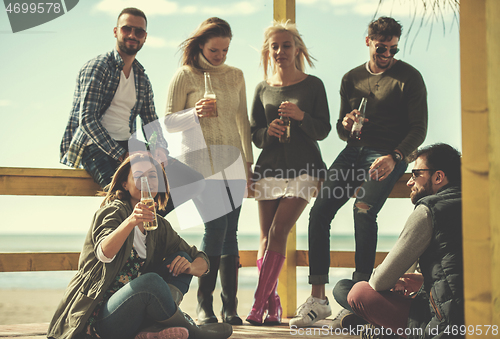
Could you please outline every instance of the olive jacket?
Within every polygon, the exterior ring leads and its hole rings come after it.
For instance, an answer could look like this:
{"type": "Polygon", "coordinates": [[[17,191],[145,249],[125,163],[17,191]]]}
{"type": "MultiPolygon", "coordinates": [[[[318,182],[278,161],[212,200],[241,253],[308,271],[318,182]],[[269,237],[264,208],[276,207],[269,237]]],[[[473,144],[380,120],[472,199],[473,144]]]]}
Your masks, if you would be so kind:
{"type": "MultiPolygon", "coordinates": [[[[71,280],[49,326],[47,338],[77,338],[86,331],[85,326],[88,319],[108,288],[129,258],[133,246],[134,232],[131,232],[124,244],[112,262],[105,264],[98,260],[95,254],[97,248],[105,238],[123,222],[133,212],[130,202],[116,200],[105,205],[96,212],[90,229],[86,237],[79,260],[78,271],[71,280]]],[[[158,229],[148,232],[146,239],[147,258],[143,268],[143,274],[147,272],[169,255],[179,251],[184,251],[194,259],[201,256],[209,265],[209,259],[204,252],[198,251],[195,246],[189,246],[173,229],[169,223],[163,217],[157,216],[158,229]]]]}

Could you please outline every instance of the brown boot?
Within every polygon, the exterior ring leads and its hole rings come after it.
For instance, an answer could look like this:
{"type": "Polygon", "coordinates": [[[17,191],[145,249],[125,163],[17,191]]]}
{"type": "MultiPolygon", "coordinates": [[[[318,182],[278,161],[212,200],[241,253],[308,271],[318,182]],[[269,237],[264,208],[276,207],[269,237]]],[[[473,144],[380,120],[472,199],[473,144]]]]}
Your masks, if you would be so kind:
{"type": "Polygon", "coordinates": [[[168,284],[169,287],[173,298],[173,301],[179,306],[183,299],[183,295],[181,291],[175,286],[171,284],[168,284]]]}
{"type": "Polygon", "coordinates": [[[197,310],[197,318],[198,324],[202,325],[212,323],[217,323],[218,320],[213,310],[213,292],[215,288],[221,257],[219,256],[209,256],[210,264],[210,270],[208,274],[199,278],[198,284],[199,284],[197,295],[198,303],[197,310]]]}
{"type": "Polygon", "coordinates": [[[187,329],[189,333],[189,339],[225,339],[229,338],[232,334],[232,327],[230,324],[224,323],[209,324],[201,326],[196,325],[189,315],[183,313],[179,307],[171,318],[158,323],[166,327],[183,327],[187,329]]]}
{"type": "Polygon", "coordinates": [[[221,294],[222,304],[221,317],[222,315],[222,321],[234,325],[242,325],[242,320],[237,313],[237,307],[238,271],[240,266],[239,263],[239,256],[233,255],[222,255],[220,262],[220,277],[222,290],[221,294]]]}

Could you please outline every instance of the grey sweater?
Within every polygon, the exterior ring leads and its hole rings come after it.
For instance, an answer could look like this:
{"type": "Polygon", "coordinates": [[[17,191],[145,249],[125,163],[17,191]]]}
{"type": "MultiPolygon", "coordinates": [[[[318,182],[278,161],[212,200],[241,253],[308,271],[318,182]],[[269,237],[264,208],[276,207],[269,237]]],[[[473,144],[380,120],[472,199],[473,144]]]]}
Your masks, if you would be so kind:
{"type": "Polygon", "coordinates": [[[431,240],[433,229],[432,217],[429,208],[424,205],[418,205],[408,219],[396,243],[382,263],[375,269],[369,281],[370,286],[377,291],[382,291],[391,289],[402,275],[410,268],[428,247],[431,240]]]}
{"type": "Polygon", "coordinates": [[[337,131],[341,139],[347,141],[349,146],[366,146],[374,148],[385,149],[391,151],[397,148],[406,157],[424,141],[427,130],[427,94],[425,84],[421,75],[414,67],[402,61],[398,60],[393,66],[381,74],[374,75],[368,72],[365,64],[358,66],[344,75],[341,85],[341,107],[337,124],[337,131]],[[370,120],[363,126],[361,140],[349,139],[349,131],[346,131],[342,125],[342,121],[346,114],[359,107],[362,97],[367,97],[366,117],[370,120]]]}
{"type": "Polygon", "coordinates": [[[263,149],[257,161],[254,172],[254,178],[258,180],[264,177],[293,178],[306,173],[316,178],[323,177],[325,167],[317,141],[326,138],[331,129],[327,99],[325,89],[321,80],[314,76],[310,75],[301,82],[289,86],[277,87],[271,86],[265,81],[258,84],[255,91],[251,117],[251,126],[252,140],[257,147],[263,149]],[[291,128],[291,142],[287,144],[280,143],[277,137],[269,136],[267,132],[269,124],[275,119],[279,118],[278,109],[282,101],[289,101],[295,104],[305,113],[303,121],[299,122],[292,119],[291,128]]]}

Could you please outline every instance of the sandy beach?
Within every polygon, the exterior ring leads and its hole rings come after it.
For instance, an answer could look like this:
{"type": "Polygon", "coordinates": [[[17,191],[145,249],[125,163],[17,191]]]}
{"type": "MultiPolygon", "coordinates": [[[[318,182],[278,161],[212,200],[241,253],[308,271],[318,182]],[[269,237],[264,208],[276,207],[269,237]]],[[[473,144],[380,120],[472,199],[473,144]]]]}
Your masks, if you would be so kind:
{"type": "MultiPolygon", "coordinates": [[[[31,323],[46,323],[50,321],[55,310],[65,290],[16,290],[0,289],[0,325],[20,324],[31,323]]],[[[250,310],[253,300],[254,290],[244,289],[240,289],[238,293],[239,302],[238,311],[240,316],[244,318],[250,310]]],[[[181,305],[182,309],[194,318],[196,314],[195,311],[197,303],[196,298],[196,284],[193,284],[191,288],[185,297],[181,305]]],[[[306,300],[310,292],[306,290],[298,290],[297,301],[299,304],[306,300]]],[[[340,308],[330,295],[333,318],[340,308]]],[[[218,315],[221,305],[220,298],[214,297],[214,310],[218,315]]],[[[220,296],[220,289],[216,289],[213,296],[220,296]]]]}

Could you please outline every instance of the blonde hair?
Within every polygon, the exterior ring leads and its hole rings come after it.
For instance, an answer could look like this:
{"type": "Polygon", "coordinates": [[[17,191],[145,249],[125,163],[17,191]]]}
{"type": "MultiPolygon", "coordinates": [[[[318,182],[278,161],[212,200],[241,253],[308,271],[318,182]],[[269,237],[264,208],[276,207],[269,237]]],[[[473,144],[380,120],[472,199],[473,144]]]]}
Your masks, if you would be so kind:
{"type": "Polygon", "coordinates": [[[191,36],[180,44],[180,48],[183,53],[180,64],[192,67],[196,69],[200,69],[198,57],[201,50],[199,46],[205,44],[210,39],[215,37],[232,38],[232,34],[230,26],[225,20],[215,17],[211,17],[202,22],[191,36]]]}
{"type": "Polygon", "coordinates": [[[275,33],[286,32],[292,35],[295,46],[299,51],[295,59],[295,65],[297,69],[304,72],[305,68],[305,62],[306,60],[310,67],[315,67],[312,60],[316,60],[311,56],[310,56],[306,46],[302,39],[302,38],[296,27],[296,25],[289,20],[283,21],[278,21],[274,20],[272,25],[265,30],[264,35],[264,41],[261,54],[261,63],[264,69],[264,78],[267,79],[268,75],[268,67],[272,67],[273,75],[276,71],[276,67],[269,55],[269,40],[275,33]]]}

